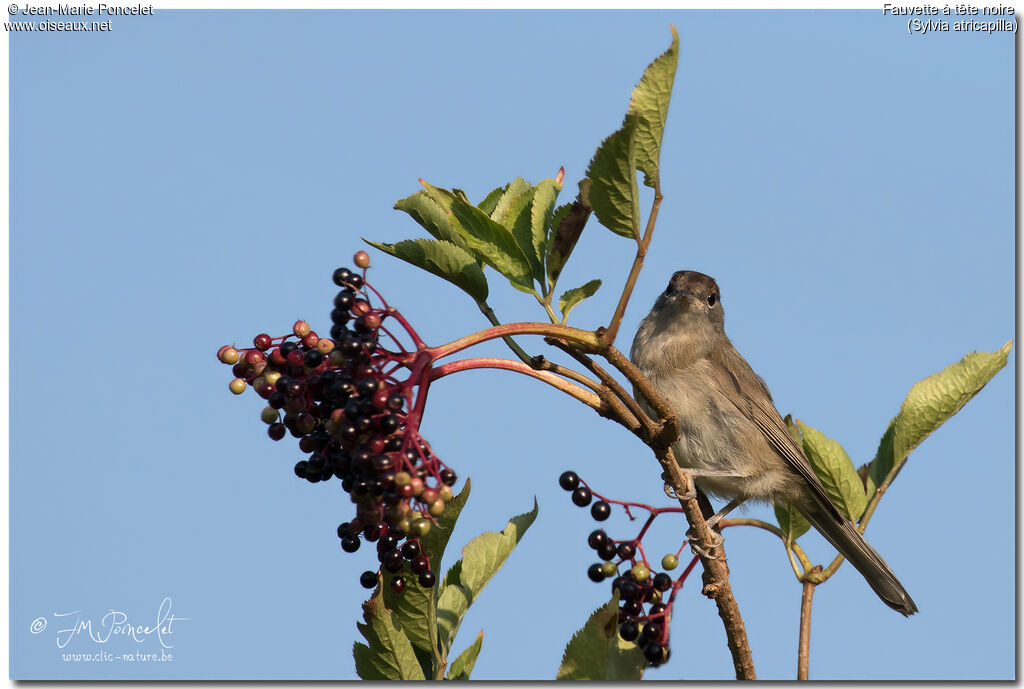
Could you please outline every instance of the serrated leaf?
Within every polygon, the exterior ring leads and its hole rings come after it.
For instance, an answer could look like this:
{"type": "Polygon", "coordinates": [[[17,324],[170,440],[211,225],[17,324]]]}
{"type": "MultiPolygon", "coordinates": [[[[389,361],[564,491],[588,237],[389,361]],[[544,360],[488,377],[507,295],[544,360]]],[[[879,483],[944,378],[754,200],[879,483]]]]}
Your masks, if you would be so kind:
{"type": "Polygon", "coordinates": [[[435,238],[452,243],[465,250],[469,249],[450,223],[447,207],[439,203],[437,199],[424,191],[420,191],[396,202],[394,207],[407,213],[429,233],[435,238]]]}
{"type": "Polygon", "coordinates": [[[562,185],[554,179],[544,179],[536,185],[531,204],[530,221],[530,234],[533,253],[531,260],[534,266],[534,277],[540,285],[545,284],[545,257],[547,252],[548,232],[551,223],[556,201],[562,185]]]}
{"type": "Polygon", "coordinates": [[[774,510],[779,527],[783,534],[784,539],[787,545],[791,545],[794,541],[808,531],[810,527],[809,523],[800,512],[791,506],[780,501],[774,503],[774,510]]]}
{"type": "Polygon", "coordinates": [[[476,206],[489,215],[493,212],[498,201],[508,188],[508,184],[494,189],[476,206]]]}
{"type": "Polygon", "coordinates": [[[824,486],[829,497],[843,515],[850,520],[857,520],[863,513],[868,501],[863,484],[846,452],[839,443],[829,438],[819,431],[797,420],[802,439],[804,451],[812,467],[824,486]]]}
{"type": "Polygon", "coordinates": [[[880,488],[888,486],[904,465],[908,456],[923,440],[957,412],[986,385],[993,376],[1006,365],[1007,357],[1013,344],[1012,339],[996,352],[972,352],[959,361],[920,381],[913,386],[901,406],[900,412],[892,420],[883,436],[877,453],[869,467],[869,480],[880,488]]]}
{"type": "MultiPolygon", "coordinates": [[[[463,548],[457,586],[454,581],[442,590],[438,606],[439,639],[442,648],[450,648],[464,613],[490,580],[502,566],[537,516],[538,506],[535,498],[533,509],[529,512],[512,517],[502,532],[486,532],[476,537],[463,548]]],[[[445,581],[452,579],[450,571],[445,581]]]]}
{"type": "MultiPolygon", "coordinates": [[[[407,587],[402,594],[394,594],[388,585],[383,587],[384,600],[387,607],[395,612],[409,639],[417,648],[432,652],[437,634],[437,587],[426,589],[420,586],[414,577],[406,577],[407,587]]],[[[435,519],[435,523],[427,534],[420,538],[421,547],[434,567],[440,567],[447,544],[459,515],[469,497],[471,482],[467,479],[463,490],[446,505],[445,512],[435,519]]]]}
{"type": "Polygon", "coordinates": [[[481,630],[473,643],[458,656],[450,665],[447,675],[447,679],[452,680],[467,680],[469,679],[477,658],[482,647],[483,631],[481,630]]]}
{"type": "Polygon", "coordinates": [[[531,187],[513,200],[502,222],[512,236],[528,262],[531,277],[539,282],[543,282],[543,267],[542,258],[538,250],[534,245],[534,240],[532,230],[532,204],[536,189],[531,187]]]}
{"type": "Polygon", "coordinates": [[[453,221],[452,225],[475,255],[507,278],[514,287],[529,293],[534,292],[529,262],[509,230],[489,217],[479,209],[454,197],[450,205],[453,221]]]}
{"type": "Polygon", "coordinates": [[[641,80],[633,90],[629,111],[638,117],[635,137],[636,141],[636,165],[644,174],[644,185],[655,188],[658,174],[661,144],[679,55],[679,40],[677,30],[672,26],[673,39],[670,48],[647,67],[641,80]]]}
{"type": "Polygon", "coordinates": [[[482,268],[468,252],[447,241],[424,239],[405,240],[394,244],[377,243],[364,239],[367,243],[384,252],[401,259],[442,278],[457,286],[479,302],[486,301],[488,294],[488,285],[482,268]]]}
{"type": "Polygon", "coordinates": [[[578,197],[573,203],[560,207],[554,212],[551,222],[551,235],[548,241],[545,260],[549,291],[553,289],[586,224],[592,210],[578,197]]]}
{"type": "Polygon", "coordinates": [[[424,680],[425,676],[415,655],[409,639],[403,631],[397,615],[386,608],[380,595],[375,595],[362,605],[365,624],[357,623],[357,627],[368,644],[356,643],[353,649],[357,673],[360,678],[367,680],[394,680],[401,679],[424,680]]]}
{"type": "Polygon", "coordinates": [[[530,184],[520,177],[518,177],[505,186],[503,194],[499,198],[492,211],[488,213],[489,217],[497,222],[504,224],[504,220],[513,201],[531,188],[530,184]]]}
{"type": "Polygon", "coordinates": [[[635,144],[636,115],[631,113],[626,116],[623,126],[604,140],[597,150],[587,170],[590,187],[584,200],[592,207],[602,225],[619,235],[632,238],[639,238],[639,217],[638,194],[636,175],[635,144]]]}
{"type": "Polygon", "coordinates": [[[559,299],[559,308],[563,317],[563,324],[567,321],[569,314],[573,308],[585,299],[590,297],[598,290],[602,282],[598,279],[594,279],[589,281],[582,286],[570,289],[563,293],[559,299]]]}
{"type": "Polygon", "coordinates": [[[618,617],[619,601],[617,591],[607,605],[596,610],[589,618],[583,627],[576,632],[567,645],[556,678],[560,680],[604,680],[635,681],[641,679],[646,663],[638,645],[634,642],[624,642],[618,635],[618,617]]]}

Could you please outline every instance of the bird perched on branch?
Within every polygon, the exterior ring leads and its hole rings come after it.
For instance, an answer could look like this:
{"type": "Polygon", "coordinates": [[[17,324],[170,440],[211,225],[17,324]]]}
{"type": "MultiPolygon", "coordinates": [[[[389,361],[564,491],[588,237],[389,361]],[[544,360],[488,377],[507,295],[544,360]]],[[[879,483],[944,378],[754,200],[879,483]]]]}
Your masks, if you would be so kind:
{"type": "MultiPolygon", "coordinates": [[[[724,332],[724,315],[719,287],[712,277],[693,271],[677,271],[640,325],[632,345],[631,359],[677,412],[682,436],[672,448],[677,461],[691,472],[699,489],[731,501],[708,522],[712,525],[745,500],[780,501],[796,508],[862,575],[885,604],[907,616],[918,609],[891,569],[833,503],[775,407],[767,386],[738,352],[724,332]]],[[[640,402],[650,414],[650,407],[641,396],[640,402]]]]}

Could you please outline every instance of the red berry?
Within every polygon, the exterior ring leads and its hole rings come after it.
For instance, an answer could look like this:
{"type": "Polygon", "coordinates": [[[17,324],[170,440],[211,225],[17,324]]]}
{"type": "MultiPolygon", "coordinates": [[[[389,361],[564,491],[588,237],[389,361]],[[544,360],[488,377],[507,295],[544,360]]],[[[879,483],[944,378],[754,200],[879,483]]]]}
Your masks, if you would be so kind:
{"type": "Polygon", "coordinates": [[[310,327],[306,321],[299,320],[294,323],[293,327],[293,331],[294,335],[301,338],[307,335],[310,331],[310,327]]]}
{"type": "Polygon", "coordinates": [[[261,351],[255,349],[251,349],[246,351],[244,358],[245,361],[248,365],[253,367],[260,363],[265,361],[265,354],[261,351]]]}
{"type": "Polygon", "coordinates": [[[368,268],[370,264],[370,257],[367,252],[363,251],[359,251],[354,254],[353,260],[354,264],[358,267],[364,269],[368,268]]]}
{"type": "Polygon", "coordinates": [[[311,331],[304,336],[303,335],[301,342],[303,346],[311,348],[318,346],[319,338],[315,332],[311,331]]]}
{"type": "Polygon", "coordinates": [[[265,333],[257,335],[254,339],[254,345],[258,350],[263,351],[267,350],[271,345],[272,341],[270,336],[265,333]]]}

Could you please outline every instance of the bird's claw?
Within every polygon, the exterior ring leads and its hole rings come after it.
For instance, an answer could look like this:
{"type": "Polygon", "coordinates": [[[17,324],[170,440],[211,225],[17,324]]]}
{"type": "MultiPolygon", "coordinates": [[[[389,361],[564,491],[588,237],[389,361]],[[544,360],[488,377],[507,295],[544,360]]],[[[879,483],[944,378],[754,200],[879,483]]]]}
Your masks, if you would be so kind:
{"type": "Polygon", "coordinates": [[[673,486],[666,482],[663,486],[663,490],[668,497],[675,500],[686,500],[695,499],[697,495],[695,488],[681,495],[677,494],[673,486]]]}
{"type": "MultiPolygon", "coordinates": [[[[688,539],[691,550],[697,555],[707,559],[718,559],[719,555],[713,555],[700,546],[695,541],[695,535],[692,528],[687,531],[686,535],[688,539]]],[[[710,552],[720,547],[724,544],[724,538],[718,533],[709,529],[711,536],[711,543],[708,545],[710,552]]]]}

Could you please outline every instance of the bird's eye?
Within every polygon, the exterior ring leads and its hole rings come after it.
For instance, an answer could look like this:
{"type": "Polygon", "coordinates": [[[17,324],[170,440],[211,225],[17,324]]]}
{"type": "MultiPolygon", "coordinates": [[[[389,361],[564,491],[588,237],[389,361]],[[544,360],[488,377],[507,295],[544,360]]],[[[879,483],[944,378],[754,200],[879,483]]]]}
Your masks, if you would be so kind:
{"type": "Polygon", "coordinates": [[[707,297],[706,301],[709,307],[714,307],[717,302],[717,295],[712,293],[707,297]]]}

